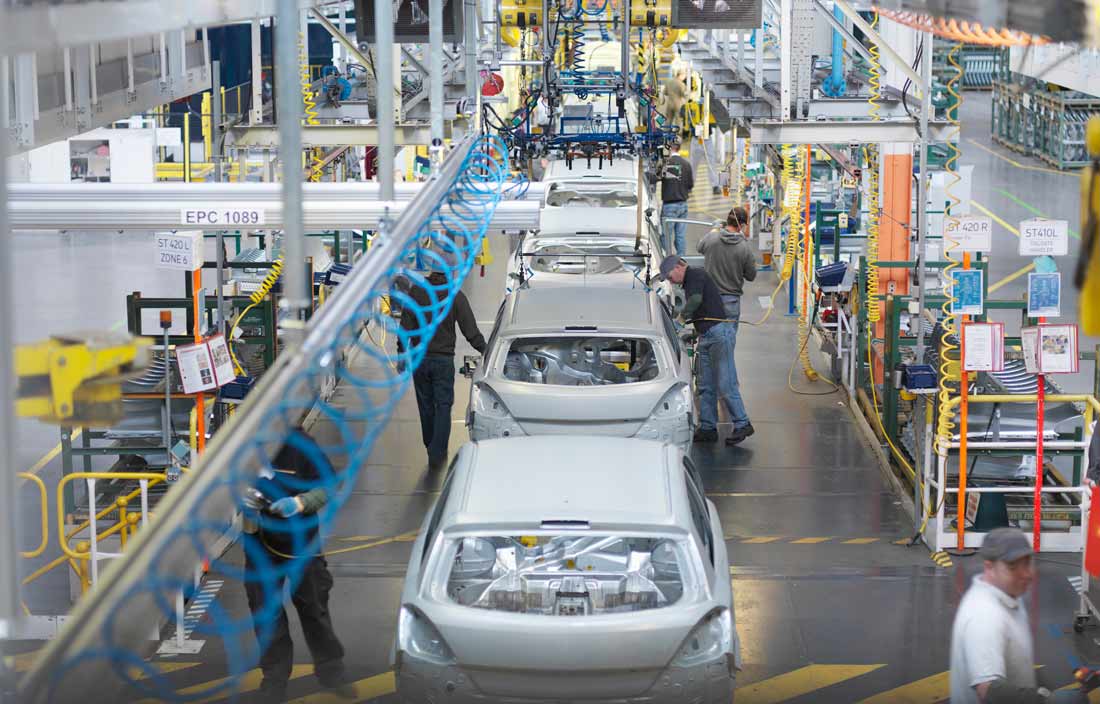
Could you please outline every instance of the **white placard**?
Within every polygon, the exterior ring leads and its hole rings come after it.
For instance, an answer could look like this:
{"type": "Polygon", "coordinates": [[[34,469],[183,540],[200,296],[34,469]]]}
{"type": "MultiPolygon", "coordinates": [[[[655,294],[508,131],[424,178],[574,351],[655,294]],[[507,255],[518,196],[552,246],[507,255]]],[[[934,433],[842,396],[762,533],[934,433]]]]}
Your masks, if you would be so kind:
{"type": "Polygon", "coordinates": [[[181,209],[180,221],[182,225],[204,227],[215,226],[228,228],[257,226],[265,224],[265,210],[261,207],[207,208],[194,207],[181,209]]]}
{"type": "Polygon", "coordinates": [[[954,251],[967,252],[980,252],[987,253],[992,251],[992,222],[990,218],[979,216],[961,216],[944,218],[944,245],[945,251],[950,251],[952,244],[946,240],[955,240],[958,244],[954,251]]]}
{"type": "Polygon", "coordinates": [[[1003,371],[1004,354],[1003,343],[1004,339],[1003,324],[997,323],[969,323],[962,326],[964,356],[962,368],[966,371],[1003,371]]]}
{"type": "Polygon", "coordinates": [[[230,354],[225,337],[220,333],[209,338],[207,342],[210,348],[210,354],[213,362],[216,382],[219,388],[234,380],[236,376],[230,354]]]}
{"type": "Polygon", "coordinates": [[[188,394],[195,394],[208,390],[216,388],[216,383],[209,348],[205,343],[176,347],[176,356],[184,392],[188,394]]]}
{"type": "Polygon", "coordinates": [[[1045,324],[1039,326],[1039,353],[1040,368],[1043,373],[1076,373],[1078,369],[1078,327],[1074,324],[1045,324]]]}
{"type": "Polygon", "coordinates": [[[1021,222],[1020,226],[1019,251],[1020,256],[1066,256],[1068,252],[1068,222],[1064,220],[1055,220],[1033,219],[1021,222]]]}
{"type": "Polygon", "coordinates": [[[176,347],[176,356],[185,393],[193,394],[223,386],[234,380],[235,376],[231,359],[225,338],[218,334],[201,343],[176,347]]]}
{"type": "Polygon", "coordinates": [[[169,232],[155,233],[155,265],[160,268],[190,271],[195,271],[201,269],[204,261],[203,231],[199,230],[193,231],[169,232]]]}
{"type": "Polygon", "coordinates": [[[1040,370],[1039,365],[1039,327],[1025,327],[1021,329],[1021,344],[1023,357],[1026,371],[1031,374],[1038,374],[1040,370]]]}

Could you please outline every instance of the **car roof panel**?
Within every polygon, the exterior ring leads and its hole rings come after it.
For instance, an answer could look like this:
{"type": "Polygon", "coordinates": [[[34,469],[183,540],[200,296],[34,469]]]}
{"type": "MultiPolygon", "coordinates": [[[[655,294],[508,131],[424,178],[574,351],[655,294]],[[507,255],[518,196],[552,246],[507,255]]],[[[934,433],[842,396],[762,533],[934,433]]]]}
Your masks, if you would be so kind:
{"type": "Polygon", "coordinates": [[[594,291],[592,287],[574,286],[549,289],[532,288],[520,290],[514,293],[515,299],[511,310],[510,327],[519,328],[541,328],[560,329],[566,326],[596,326],[600,328],[638,329],[651,330],[654,326],[652,293],[639,289],[617,288],[600,288],[594,291]]]}

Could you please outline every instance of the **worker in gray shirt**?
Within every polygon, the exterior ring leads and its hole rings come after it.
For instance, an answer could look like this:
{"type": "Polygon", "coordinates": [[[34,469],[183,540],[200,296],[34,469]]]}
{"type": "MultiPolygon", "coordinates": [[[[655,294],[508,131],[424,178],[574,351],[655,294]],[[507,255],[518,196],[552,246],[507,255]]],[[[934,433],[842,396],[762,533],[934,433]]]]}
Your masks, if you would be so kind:
{"type": "Polygon", "coordinates": [[[1078,688],[1053,692],[1037,686],[1031,628],[1023,598],[1034,580],[1033,551],[1029,537],[1016,528],[999,528],[987,533],[979,553],[983,561],[983,572],[977,575],[958,606],[952,632],[950,662],[951,704],[1029,704],[1087,702],[1087,690],[1078,688]]]}
{"type": "Polygon", "coordinates": [[[714,281],[720,291],[727,318],[734,323],[735,330],[740,317],[740,306],[744,283],[754,281],[757,274],[755,255],[749,240],[748,216],[744,207],[735,207],[728,213],[724,227],[713,230],[703,237],[697,245],[698,252],[704,256],[705,271],[714,281]]]}

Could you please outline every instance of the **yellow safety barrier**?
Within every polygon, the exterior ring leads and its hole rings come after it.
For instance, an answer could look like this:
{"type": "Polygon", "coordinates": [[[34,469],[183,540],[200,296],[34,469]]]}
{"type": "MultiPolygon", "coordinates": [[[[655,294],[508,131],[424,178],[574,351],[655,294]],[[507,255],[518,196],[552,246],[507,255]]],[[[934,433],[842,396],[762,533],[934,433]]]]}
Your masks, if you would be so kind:
{"type": "MultiPolygon", "coordinates": [[[[155,166],[155,179],[160,180],[184,180],[185,176],[184,164],[177,162],[158,162],[155,166]]],[[[208,178],[213,176],[214,166],[213,162],[191,162],[191,181],[204,181],[208,178]]],[[[239,163],[234,161],[227,165],[227,173],[230,181],[240,181],[239,163]]]]}
{"type": "Polygon", "coordinates": [[[37,485],[40,494],[41,520],[41,540],[38,547],[34,550],[21,553],[22,557],[30,559],[37,557],[44,553],[48,545],[48,535],[49,531],[48,514],[48,493],[45,484],[40,478],[33,474],[25,472],[19,472],[18,476],[37,485]]]}
{"type": "MultiPolygon", "coordinates": [[[[57,502],[59,546],[64,554],[75,560],[87,560],[90,554],[87,548],[82,551],[73,549],[69,544],[70,535],[65,532],[64,487],[72,481],[79,480],[114,479],[159,482],[164,480],[164,475],[160,473],[144,472],[77,472],[62,477],[57,486],[57,502]]],[[[126,529],[124,522],[120,520],[111,528],[95,536],[97,541],[126,529]]],[[[117,504],[105,508],[106,513],[100,512],[104,515],[118,509],[117,504]]],[[[98,513],[95,520],[100,519],[98,513]]],[[[137,492],[140,496],[141,489],[137,492]]],[[[90,526],[91,519],[87,522],[90,526]]]]}

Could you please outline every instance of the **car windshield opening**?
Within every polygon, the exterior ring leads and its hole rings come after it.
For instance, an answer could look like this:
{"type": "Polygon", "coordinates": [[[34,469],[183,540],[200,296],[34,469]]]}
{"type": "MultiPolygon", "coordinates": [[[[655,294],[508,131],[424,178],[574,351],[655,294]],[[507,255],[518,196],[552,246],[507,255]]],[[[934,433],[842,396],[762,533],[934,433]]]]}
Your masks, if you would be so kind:
{"type": "Polygon", "coordinates": [[[665,538],[579,535],[553,535],[549,536],[503,536],[458,538],[447,586],[448,597],[459,605],[505,612],[555,616],[579,616],[634,612],[655,609],[676,603],[684,593],[685,548],[679,541],[665,538]]]}
{"type": "Polygon", "coordinates": [[[629,182],[610,182],[601,180],[594,182],[571,181],[557,182],[550,185],[545,204],[551,207],[575,207],[608,208],[633,207],[637,205],[637,198],[635,185],[629,182]]]}
{"type": "Polygon", "coordinates": [[[504,366],[503,375],[508,380],[527,383],[573,386],[596,386],[626,384],[652,380],[659,375],[660,369],[652,343],[644,338],[609,336],[543,336],[519,338],[511,340],[504,366]]]}
{"type": "Polygon", "coordinates": [[[536,249],[529,258],[531,268],[536,272],[563,274],[577,274],[600,275],[639,270],[643,263],[642,257],[635,255],[633,246],[597,244],[592,245],[572,244],[557,244],[543,246],[536,249]]]}

